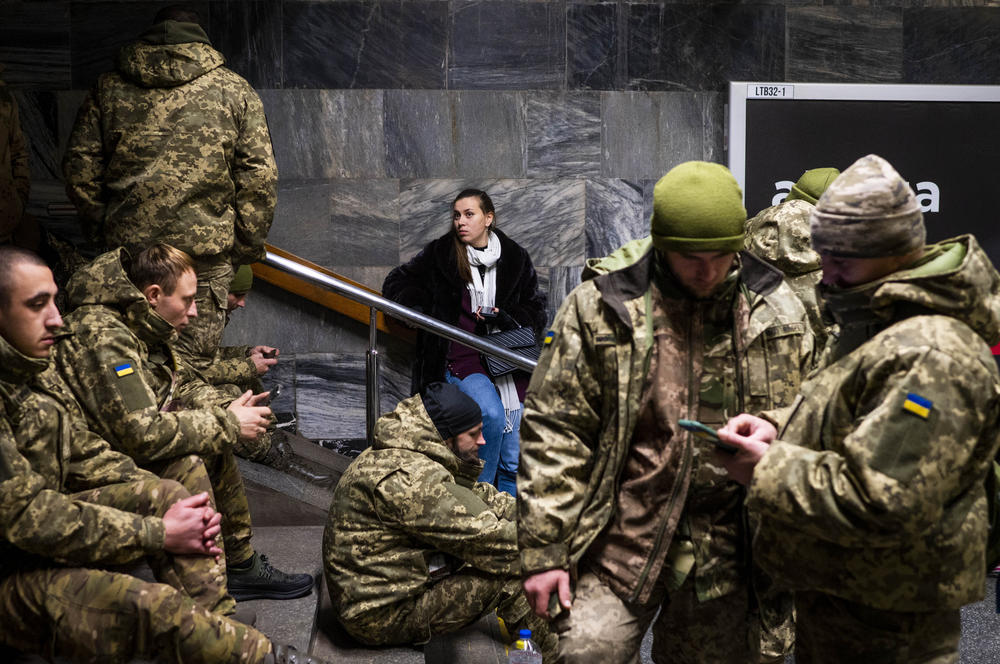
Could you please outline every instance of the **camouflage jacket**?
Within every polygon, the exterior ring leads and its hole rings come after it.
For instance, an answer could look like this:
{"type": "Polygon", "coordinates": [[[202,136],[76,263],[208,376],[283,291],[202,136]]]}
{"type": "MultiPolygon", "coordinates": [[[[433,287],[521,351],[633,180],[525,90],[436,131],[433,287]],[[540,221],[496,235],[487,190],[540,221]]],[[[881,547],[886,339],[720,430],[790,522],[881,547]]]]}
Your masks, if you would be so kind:
{"type": "Polygon", "coordinates": [[[89,430],[72,396],[48,360],[25,357],[0,337],[0,446],[0,573],[32,564],[32,558],[43,558],[67,564],[125,564],[162,549],[164,534],[163,519],[127,512],[77,499],[71,494],[115,483],[154,479],[153,475],[137,468],[131,459],[112,450],[106,442],[89,430]]]}
{"type": "Polygon", "coordinates": [[[29,155],[28,148],[21,129],[17,102],[10,93],[3,81],[0,81],[0,242],[6,241],[21,221],[29,197],[30,185],[29,155]]]}
{"type": "Polygon", "coordinates": [[[202,376],[207,382],[213,385],[233,384],[249,390],[258,378],[258,374],[254,362],[249,357],[250,346],[246,345],[238,346],[220,346],[217,350],[214,358],[208,366],[200,371],[202,376]]]}
{"type": "Polygon", "coordinates": [[[68,300],[76,309],[64,318],[71,335],[55,349],[55,365],[81,404],[89,425],[115,447],[143,464],[190,454],[207,455],[220,452],[236,442],[240,428],[236,416],[220,406],[229,399],[207,384],[173,352],[170,343],[175,337],[174,329],[152,309],[143,294],[129,280],[121,263],[129,258],[124,248],[103,254],[73,275],[67,287],[68,300]]]}
{"type": "MultiPolygon", "coordinates": [[[[518,533],[522,570],[528,574],[554,568],[573,569],[615,511],[618,481],[633,440],[653,344],[645,302],[651,289],[654,253],[648,238],[628,244],[607,260],[590,262],[584,276],[593,277],[576,288],[561,306],[528,389],[521,431],[521,462],[518,480],[518,533]],[[623,263],[632,263],[625,268],[607,271],[623,263]]],[[[789,404],[797,392],[800,376],[812,366],[812,339],[802,305],[775,269],[744,253],[738,294],[734,299],[736,343],[731,332],[724,343],[726,358],[734,351],[739,360],[728,376],[736,402],[731,407],[789,404]]],[[[727,509],[724,515],[706,513],[690,523],[695,559],[695,583],[700,596],[720,596],[731,591],[737,582],[743,554],[728,547],[741,545],[732,513],[727,509]]],[[[685,471],[694,475],[700,466],[710,468],[710,446],[687,434],[677,436],[677,444],[687,445],[685,471]]],[[[688,348],[676,348],[677,361],[693,368],[687,383],[697,386],[703,378],[693,350],[702,348],[704,339],[690,338],[688,348]]],[[[676,390],[689,396],[667,415],[674,427],[677,417],[697,418],[699,390],[679,385],[676,390]]],[[[643,562],[650,569],[671,543],[666,541],[643,562]]],[[[713,486],[728,497],[738,486],[720,481],[713,486]]],[[[667,309],[665,316],[689,316],[692,312],[667,309]]],[[[646,571],[636,569],[636,579],[646,578],[646,571]]],[[[673,480],[681,487],[684,477],[673,480]]],[[[637,595],[623,598],[635,602],[637,595]]]]}
{"type": "Polygon", "coordinates": [[[443,442],[417,395],[401,402],[395,411],[377,420],[373,446],[362,453],[345,472],[336,487],[324,535],[323,551],[326,580],[337,614],[344,623],[365,619],[366,614],[417,596],[432,582],[431,567],[447,561],[446,568],[455,569],[464,564],[491,574],[514,576],[518,570],[513,498],[487,484],[476,482],[482,463],[464,464],[443,442]]]}
{"type": "Polygon", "coordinates": [[[843,329],[829,365],[805,382],[796,403],[778,415],[780,435],[755,468],[747,505],[762,516],[754,541],[757,560],[785,586],[826,593],[885,610],[926,611],[954,608],[982,597],[987,501],[982,481],[998,447],[1000,407],[1000,377],[989,347],[1000,339],[1000,277],[971,235],[933,246],[921,264],[856,288],[829,293],[828,303],[843,329]]]}
{"type": "Polygon", "coordinates": [[[792,289],[805,306],[819,349],[824,347],[832,322],[824,320],[822,313],[822,305],[815,290],[822,276],[820,255],[811,247],[810,224],[810,215],[815,205],[800,199],[794,199],[767,208],[746,222],[745,249],[782,271],[792,289]]]}
{"type": "Polygon", "coordinates": [[[124,46],[118,56],[117,71],[102,75],[83,103],[71,134],[63,164],[68,196],[76,206],[87,238],[109,248],[123,246],[135,250],[164,241],[198,258],[227,260],[235,264],[252,262],[263,257],[263,244],[271,224],[276,200],[276,167],[262,103],[253,88],[242,78],[223,66],[224,57],[209,45],[207,36],[191,24],[174,24],[189,27],[188,34],[175,35],[153,27],[140,41],[124,46]]]}

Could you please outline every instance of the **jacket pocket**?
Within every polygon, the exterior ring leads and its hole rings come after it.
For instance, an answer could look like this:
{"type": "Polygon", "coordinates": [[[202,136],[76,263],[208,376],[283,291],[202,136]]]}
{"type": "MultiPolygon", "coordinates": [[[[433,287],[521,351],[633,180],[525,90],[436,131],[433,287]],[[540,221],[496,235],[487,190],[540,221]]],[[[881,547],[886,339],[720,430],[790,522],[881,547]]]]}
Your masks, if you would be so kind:
{"type": "Polygon", "coordinates": [[[755,403],[754,408],[765,409],[786,406],[794,400],[798,392],[802,377],[800,365],[801,348],[805,331],[805,322],[792,322],[768,328],[752,343],[747,354],[749,396],[755,401],[765,400],[764,404],[755,403]]]}

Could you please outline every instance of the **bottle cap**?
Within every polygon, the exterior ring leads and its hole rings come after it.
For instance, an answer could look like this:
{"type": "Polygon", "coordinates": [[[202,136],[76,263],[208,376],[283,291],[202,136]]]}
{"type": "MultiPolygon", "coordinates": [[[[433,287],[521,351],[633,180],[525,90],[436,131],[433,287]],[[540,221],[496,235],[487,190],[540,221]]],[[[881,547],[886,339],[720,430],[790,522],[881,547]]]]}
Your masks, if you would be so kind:
{"type": "Polygon", "coordinates": [[[532,634],[531,630],[526,628],[519,629],[519,638],[524,639],[529,639],[532,634]]]}

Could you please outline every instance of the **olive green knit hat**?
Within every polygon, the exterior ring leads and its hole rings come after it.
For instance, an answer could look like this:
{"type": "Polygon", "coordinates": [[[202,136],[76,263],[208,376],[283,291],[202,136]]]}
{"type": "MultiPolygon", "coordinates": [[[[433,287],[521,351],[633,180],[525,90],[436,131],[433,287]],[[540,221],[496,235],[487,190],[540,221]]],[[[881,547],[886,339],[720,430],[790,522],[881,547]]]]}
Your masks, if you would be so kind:
{"type": "Polygon", "coordinates": [[[689,161],[674,167],[657,182],[654,188],[653,213],[651,219],[651,235],[654,246],[661,251],[678,251],[682,252],[715,251],[737,252],[743,248],[746,211],[742,203],[742,192],[732,173],[724,166],[711,162],[689,161]]]}
{"type": "Polygon", "coordinates": [[[253,283],[253,273],[250,265],[241,265],[236,271],[230,284],[229,288],[229,292],[235,294],[242,294],[250,291],[253,283]]]}
{"type": "Polygon", "coordinates": [[[840,175],[821,196],[812,212],[810,229],[813,247],[819,252],[842,257],[873,258],[905,255],[924,246],[926,234],[923,216],[915,194],[908,184],[885,158],[872,154],[859,159],[840,175]]]}
{"type": "Polygon", "coordinates": [[[835,168],[818,168],[805,171],[799,179],[792,187],[785,200],[803,200],[815,205],[822,194],[839,175],[840,171],[835,168]]]}

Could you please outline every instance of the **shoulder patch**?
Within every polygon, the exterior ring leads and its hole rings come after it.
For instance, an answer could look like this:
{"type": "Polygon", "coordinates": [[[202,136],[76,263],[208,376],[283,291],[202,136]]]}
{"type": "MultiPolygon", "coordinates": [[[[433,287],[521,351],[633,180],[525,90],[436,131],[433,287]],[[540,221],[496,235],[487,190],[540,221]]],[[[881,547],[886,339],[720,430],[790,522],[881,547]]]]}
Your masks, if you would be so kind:
{"type": "Polygon", "coordinates": [[[544,336],[543,341],[543,345],[550,345],[553,341],[555,336],[555,332],[549,329],[544,336]]]}
{"type": "Polygon", "coordinates": [[[135,373],[131,363],[124,363],[113,367],[114,373],[120,378],[135,373]]]}
{"type": "Polygon", "coordinates": [[[927,419],[932,409],[933,405],[932,401],[913,393],[908,393],[902,405],[903,409],[923,419],[927,419]]]}

